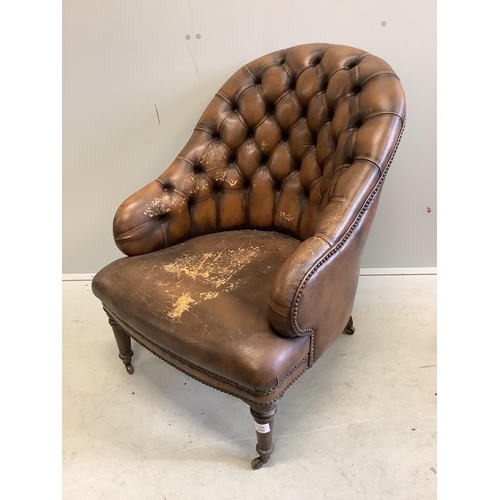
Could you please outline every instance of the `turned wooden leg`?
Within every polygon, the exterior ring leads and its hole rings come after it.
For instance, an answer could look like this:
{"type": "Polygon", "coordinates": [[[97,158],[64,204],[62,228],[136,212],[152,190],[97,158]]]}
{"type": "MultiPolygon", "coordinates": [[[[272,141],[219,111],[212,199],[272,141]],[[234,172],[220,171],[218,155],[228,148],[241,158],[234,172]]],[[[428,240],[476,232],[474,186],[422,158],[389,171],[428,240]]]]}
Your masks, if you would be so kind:
{"type": "Polygon", "coordinates": [[[119,352],[118,356],[123,362],[128,373],[133,375],[134,371],[131,361],[134,354],[131,348],[131,338],[120,326],[113,318],[109,317],[109,324],[111,325],[115,337],[119,352]]]}
{"type": "Polygon", "coordinates": [[[343,333],[350,335],[354,334],[355,330],[354,326],[353,325],[353,320],[351,315],[349,319],[349,320],[344,330],[343,329],[343,333]]]}
{"type": "Polygon", "coordinates": [[[250,411],[254,419],[257,438],[256,452],[260,455],[252,461],[251,464],[253,470],[259,469],[263,464],[267,463],[274,450],[273,437],[274,416],[275,416],[277,409],[276,405],[274,403],[264,408],[255,407],[251,406],[250,411]]]}

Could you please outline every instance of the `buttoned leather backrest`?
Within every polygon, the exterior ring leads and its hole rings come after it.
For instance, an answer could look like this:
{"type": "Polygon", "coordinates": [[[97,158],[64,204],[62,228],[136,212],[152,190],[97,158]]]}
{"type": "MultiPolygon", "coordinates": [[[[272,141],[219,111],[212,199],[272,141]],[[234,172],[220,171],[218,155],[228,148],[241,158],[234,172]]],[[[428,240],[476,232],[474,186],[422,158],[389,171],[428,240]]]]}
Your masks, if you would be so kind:
{"type": "Polygon", "coordinates": [[[402,131],[405,114],[404,93],[397,76],[386,62],[364,51],[340,45],[308,44],[280,50],[249,63],[234,74],[222,87],[203,113],[189,141],[169,168],[154,181],[125,201],[115,216],[114,235],[118,246],[125,253],[131,255],[153,251],[201,234],[232,229],[249,228],[279,231],[303,240],[315,234],[323,234],[332,242],[346,228],[339,228],[331,219],[349,221],[360,207],[358,201],[368,196],[383,177],[402,131]]]}

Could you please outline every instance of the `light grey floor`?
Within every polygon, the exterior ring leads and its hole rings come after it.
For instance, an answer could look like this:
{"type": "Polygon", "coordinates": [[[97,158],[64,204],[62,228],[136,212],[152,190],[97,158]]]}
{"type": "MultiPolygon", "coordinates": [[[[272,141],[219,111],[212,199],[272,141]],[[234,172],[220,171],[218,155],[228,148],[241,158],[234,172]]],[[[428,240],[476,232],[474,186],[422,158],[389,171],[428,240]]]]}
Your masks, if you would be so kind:
{"type": "Polygon", "coordinates": [[[436,498],[436,276],[373,276],[360,278],[354,314],[356,333],[352,336],[342,335],[324,356],[290,388],[279,405],[275,423],[275,453],[268,465],[257,471],[251,471],[250,462],[255,455],[255,431],[247,406],[238,400],[198,383],[164,363],[137,344],[133,345],[135,374],[128,375],[118,357],[112,333],[99,302],[92,294],[89,282],[63,282],[63,496],[65,500],[112,499],[275,499],[410,500],[436,498]]]}

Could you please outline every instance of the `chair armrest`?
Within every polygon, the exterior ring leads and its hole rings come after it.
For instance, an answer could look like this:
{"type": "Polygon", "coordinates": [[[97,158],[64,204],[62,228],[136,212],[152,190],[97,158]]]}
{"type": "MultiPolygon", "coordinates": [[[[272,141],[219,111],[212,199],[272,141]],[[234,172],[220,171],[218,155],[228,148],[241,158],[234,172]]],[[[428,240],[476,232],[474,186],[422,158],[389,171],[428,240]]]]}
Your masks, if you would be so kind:
{"type": "Polygon", "coordinates": [[[184,175],[186,171],[192,173],[192,167],[181,158],[177,158],[165,172],[169,174],[168,181],[156,180],[148,184],[129,197],[121,204],[116,213],[113,222],[113,234],[116,245],[125,254],[130,256],[144,254],[161,249],[189,238],[191,227],[188,200],[196,188],[196,181],[193,175],[184,175]]]}
{"type": "Polygon", "coordinates": [[[294,253],[285,260],[275,277],[271,288],[269,300],[269,318],[272,326],[279,334],[290,337],[311,335],[311,354],[309,362],[310,367],[342,332],[346,325],[352,312],[358,281],[362,255],[371,225],[377,208],[381,183],[380,179],[371,193],[352,205],[346,198],[334,197],[328,206],[324,209],[314,235],[301,243],[294,253]]]}

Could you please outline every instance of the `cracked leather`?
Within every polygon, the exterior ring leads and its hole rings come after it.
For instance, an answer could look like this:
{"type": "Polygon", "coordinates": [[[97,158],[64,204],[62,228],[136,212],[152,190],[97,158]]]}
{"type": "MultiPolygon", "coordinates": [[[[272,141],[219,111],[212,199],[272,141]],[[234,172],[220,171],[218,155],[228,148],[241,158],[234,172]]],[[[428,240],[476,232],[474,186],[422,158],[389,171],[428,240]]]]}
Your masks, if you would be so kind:
{"type": "Polygon", "coordinates": [[[113,234],[117,245],[128,257],[111,264],[94,278],[94,292],[103,302],[108,312],[182,359],[251,391],[264,392],[283,386],[292,369],[306,356],[310,367],[344,329],[352,310],[363,250],[375,213],[381,188],[403,131],[406,112],[405,95],[399,79],[387,62],[362,50],[341,45],[306,44],[264,55],[240,69],[221,87],[200,118],[188,142],[170,166],[153,181],[124,201],[114,217],[113,234]],[[211,259],[221,251],[218,264],[226,268],[218,268],[211,259]],[[172,271],[167,279],[165,265],[172,271]],[[246,253],[236,252],[244,246],[246,253]]]}

